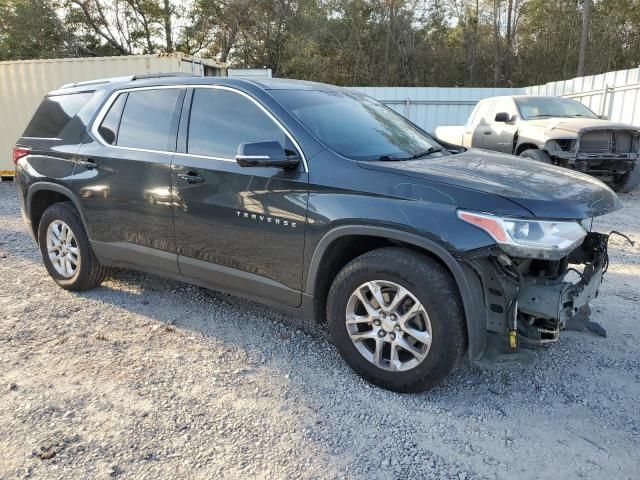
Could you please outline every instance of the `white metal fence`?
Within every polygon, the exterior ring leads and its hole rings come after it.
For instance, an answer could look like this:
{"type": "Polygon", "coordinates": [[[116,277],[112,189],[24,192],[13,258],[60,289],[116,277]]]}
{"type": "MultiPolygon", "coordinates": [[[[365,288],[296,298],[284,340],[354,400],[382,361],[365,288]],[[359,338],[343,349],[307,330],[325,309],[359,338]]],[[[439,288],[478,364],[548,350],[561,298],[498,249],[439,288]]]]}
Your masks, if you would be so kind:
{"type": "Polygon", "coordinates": [[[534,95],[549,95],[573,98],[583,103],[596,113],[607,116],[610,120],[640,125],[640,67],[634,69],[609,72],[603,74],[576,78],[564,81],[553,82],[542,85],[528,87],[524,89],[527,94],[534,95]]]}
{"type": "Polygon", "coordinates": [[[501,95],[523,94],[525,89],[511,88],[450,88],[428,87],[354,87],[359,91],[379,100],[427,131],[432,133],[436,126],[464,124],[476,103],[483,98],[501,95]]]}
{"type": "Polygon", "coordinates": [[[373,97],[392,108],[429,132],[433,132],[436,126],[461,125],[465,123],[471,111],[477,102],[484,98],[501,95],[516,95],[520,94],[562,96],[572,98],[582,102],[598,114],[603,115],[614,121],[640,125],[640,68],[612,72],[523,88],[447,88],[425,87],[356,87],[356,89],[373,97]]]}

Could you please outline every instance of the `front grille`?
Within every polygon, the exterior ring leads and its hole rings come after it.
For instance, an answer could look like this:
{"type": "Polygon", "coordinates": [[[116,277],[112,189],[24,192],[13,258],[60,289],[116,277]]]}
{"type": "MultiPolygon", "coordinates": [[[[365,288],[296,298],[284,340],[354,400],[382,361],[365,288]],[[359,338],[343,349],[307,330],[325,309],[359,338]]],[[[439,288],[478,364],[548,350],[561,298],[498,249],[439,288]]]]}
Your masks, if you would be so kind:
{"type": "Polygon", "coordinates": [[[596,153],[597,152],[612,152],[613,137],[612,132],[608,131],[601,132],[599,131],[586,133],[582,136],[580,144],[580,150],[584,152],[596,153]]]}
{"type": "Polygon", "coordinates": [[[582,135],[580,141],[580,151],[586,153],[628,153],[632,152],[634,141],[634,132],[624,131],[591,131],[582,135]]]}

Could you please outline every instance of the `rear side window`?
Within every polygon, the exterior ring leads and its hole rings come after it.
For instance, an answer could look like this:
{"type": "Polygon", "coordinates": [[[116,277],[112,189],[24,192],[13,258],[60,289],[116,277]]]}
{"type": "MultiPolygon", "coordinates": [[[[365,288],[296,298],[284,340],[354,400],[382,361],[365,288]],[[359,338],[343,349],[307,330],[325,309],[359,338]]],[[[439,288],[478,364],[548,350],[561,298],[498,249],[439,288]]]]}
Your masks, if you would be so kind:
{"type": "Polygon", "coordinates": [[[172,150],[170,138],[173,115],[177,100],[182,90],[176,88],[168,89],[144,90],[129,92],[125,103],[120,125],[117,131],[117,140],[115,144],[119,146],[163,151],[172,150]]]}
{"type": "Polygon", "coordinates": [[[238,146],[244,142],[278,141],[284,149],[294,149],[287,140],[284,132],[257,106],[250,100],[239,94],[225,90],[215,89],[195,89],[193,97],[189,125],[188,144],[187,149],[188,153],[232,159],[236,157],[238,146]]]}
{"type": "Polygon", "coordinates": [[[22,136],[26,137],[51,138],[64,138],[63,131],[80,109],[92,96],[93,92],[86,92],[72,94],[48,96],[44,98],[22,136]]]}
{"type": "Polygon", "coordinates": [[[113,103],[104,119],[98,129],[100,135],[109,145],[114,145],[116,142],[120,120],[128,93],[124,93],[119,95],[115,102],[113,103]]]}

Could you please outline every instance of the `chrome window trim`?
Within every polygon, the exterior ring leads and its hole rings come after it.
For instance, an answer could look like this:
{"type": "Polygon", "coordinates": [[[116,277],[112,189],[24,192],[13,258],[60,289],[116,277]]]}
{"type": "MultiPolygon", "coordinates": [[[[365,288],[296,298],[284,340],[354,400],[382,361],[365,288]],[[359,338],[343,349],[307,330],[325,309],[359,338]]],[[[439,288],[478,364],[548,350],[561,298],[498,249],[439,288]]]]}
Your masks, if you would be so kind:
{"type": "Polygon", "coordinates": [[[33,140],[48,140],[59,141],[63,140],[62,138],[54,137],[47,137],[27,136],[22,136],[24,137],[19,137],[21,138],[33,140]]]}
{"type": "Polygon", "coordinates": [[[133,147],[127,147],[107,144],[97,130],[118,96],[124,93],[146,90],[204,88],[229,91],[243,96],[251,101],[273,121],[284,133],[293,144],[299,153],[303,163],[305,173],[309,172],[306,157],[299,144],[282,123],[257,100],[250,95],[242,91],[235,88],[223,85],[182,85],[169,85],[127,88],[114,91],[109,97],[100,110],[93,122],[90,131],[98,142],[105,147],[123,150],[134,151],[191,157],[231,162],[237,162],[232,158],[218,157],[206,155],[195,154],[148,149],[133,147]]]}

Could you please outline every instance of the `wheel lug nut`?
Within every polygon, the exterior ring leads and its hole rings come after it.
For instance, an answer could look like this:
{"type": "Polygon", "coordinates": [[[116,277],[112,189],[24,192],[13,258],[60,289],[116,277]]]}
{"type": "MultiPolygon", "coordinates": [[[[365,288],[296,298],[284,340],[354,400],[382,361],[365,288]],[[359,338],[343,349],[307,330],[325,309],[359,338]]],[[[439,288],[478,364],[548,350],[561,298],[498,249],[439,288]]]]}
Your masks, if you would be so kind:
{"type": "Polygon", "coordinates": [[[396,316],[392,314],[390,317],[390,319],[394,321],[396,320],[396,316]]]}
{"type": "Polygon", "coordinates": [[[399,325],[397,325],[396,324],[395,329],[399,331],[401,329],[399,325]]]}
{"type": "Polygon", "coordinates": [[[380,337],[384,337],[386,334],[387,333],[383,330],[381,330],[378,332],[378,336],[380,337]]]}
{"type": "Polygon", "coordinates": [[[373,322],[375,326],[379,326],[381,325],[381,321],[379,320],[374,320],[374,322],[373,322]]]}
{"type": "Polygon", "coordinates": [[[391,332],[393,333],[390,333],[390,338],[391,340],[395,340],[396,336],[395,333],[391,332]]]}

